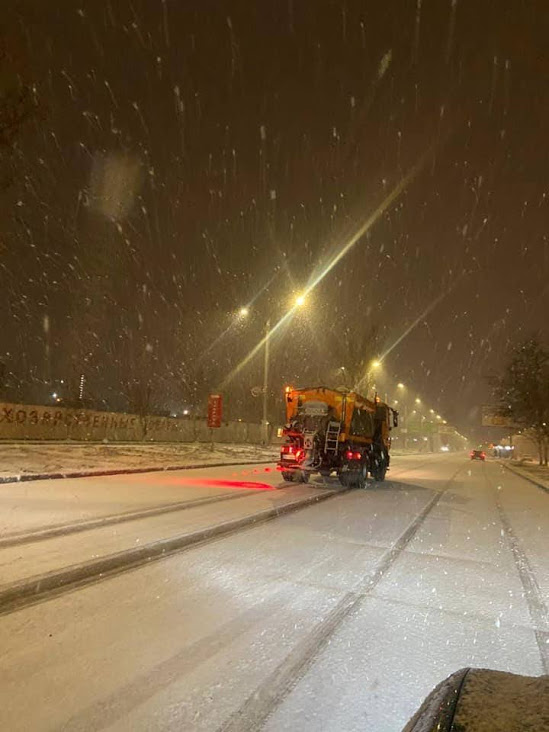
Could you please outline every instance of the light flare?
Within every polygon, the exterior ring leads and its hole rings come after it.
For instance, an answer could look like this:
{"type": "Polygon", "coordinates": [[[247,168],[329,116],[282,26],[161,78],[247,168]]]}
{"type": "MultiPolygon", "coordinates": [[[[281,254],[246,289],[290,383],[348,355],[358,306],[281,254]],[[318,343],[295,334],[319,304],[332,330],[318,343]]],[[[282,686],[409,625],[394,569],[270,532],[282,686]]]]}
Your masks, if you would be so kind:
{"type": "MultiPolygon", "coordinates": [[[[326,265],[313,278],[300,295],[304,302],[308,296],[357,243],[385,212],[400,196],[421,171],[434,150],[432,145],[427,151],[410,170],[395,186],[364,222],[340,249],[331,257],[326,265]]],[[[286,313],[282,317],[248,354],[244,358],[225,378],[220,387],[225,388],[232,380],[263,348],[267,339],[277,332],[291,319],[299,305],[295,303],[293,307],[286,313]]],[[[384,356],[379,359],[383,360],[384,356]]]]}

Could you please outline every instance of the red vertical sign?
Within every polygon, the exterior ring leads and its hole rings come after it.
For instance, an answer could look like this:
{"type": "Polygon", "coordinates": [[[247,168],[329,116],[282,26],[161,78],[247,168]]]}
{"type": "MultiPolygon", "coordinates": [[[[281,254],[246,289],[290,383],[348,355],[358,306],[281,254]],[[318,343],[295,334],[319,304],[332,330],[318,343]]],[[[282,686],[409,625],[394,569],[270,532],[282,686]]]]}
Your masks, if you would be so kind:
{"type": "Polygon", "coordinates": [[[208,401],[208,428],[218,428],[221,426],[222,416],[222,394],[210,394],[208,401]]]}

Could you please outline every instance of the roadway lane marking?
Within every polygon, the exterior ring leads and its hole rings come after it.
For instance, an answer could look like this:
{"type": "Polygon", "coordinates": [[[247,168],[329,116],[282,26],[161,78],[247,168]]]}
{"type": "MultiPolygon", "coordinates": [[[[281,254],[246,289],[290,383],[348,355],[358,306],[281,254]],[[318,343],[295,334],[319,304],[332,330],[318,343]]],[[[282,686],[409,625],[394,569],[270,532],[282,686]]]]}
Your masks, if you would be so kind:
{"type": "MultiPolygon", "coordinates": [[[[27,606],[46,601],[61,594],[72,591],[132,569],[137,569],[144,564],[164,558],[206,542],[223,538],[235,532],[252,528],[260,523],[274,519],[286,513],[303,508],[329,498],[345,493],[351,489],[340,488],[333,490],[323,490],[316,495],[302,499],[238,519],[165,539],[161,539],[143,546],[128,549],[93,560],[72,565],[31,577],[0,587],[0,615],[10,613],[27,606]]],[[[255,491],[246,491],[246,493],[231,494],[231,498],[249,497],[255,491]]],[[[401,469],[397,475],[422,467],[430,461],[408,469],[401,469]]],[[[85,528],[102,528],[87,526],[85,528]]],[[[174,507],[174,511],[182,509],[174,507]]]]}
{"type": "Polygon", "coordinates": [[[461,465],[445,484],[441,490],[436,492],[388,551],[382,557],[375,570],[357,590],[345,594],[323,621],[317,624],[313,629],[255,690],[233,714],[229,716],[218,732],[254,732],[262,728],[267,719],[310,668],[315,659],[326,646],[339,627],[362,603],[385,576],[417,533],[426,518],[450,487],[465,465],[461,465]]]}
{"type": "MultiPolygon", "coordinates": [[[[37,529],[23,533],[8,534],[0,539],[0,549],[21,544],[25,544],[103,527],[184,510],[212,503],[256,495],[260,495],[262,491],[251,488],[240,489],[238,493],[228,493],[155,506],[137,511],[126,512],[82,520],[71,523],[57,524],[44,528],[37,529]]],[[[272,490],[276,490],[277,486],[273,486],[272,490]]]]}
{"type": "Polygon", "coordinates": [[[349,489],[340,488],[332,491],[326,490],[264,510],[190,532],[155,541],[145,545],[106,555],[96,559],[72,565],[34,576],[0,587],[0,615],[11,613],[26,606],[49,600],[54,597],[115,576],[123,572],[138,568],[153,561],[159,560],[210,541],[224,538],[236,532],[256,527],[262,523],[278,518],[288,513],[303,509],[322,501],[344,493],[349,489]]]}
{"type": "MultiPolygon", "coordinates": [[[[242,488],[239,484],[239,493],[227,493],[184,501],[153,506],[136,511],[131,511],[79,520],[69,523],[61,523],[20,533],[6,534],[0,538],[0,549],[49,539],[64,536],[117,524],[189,509],[198,506],[255,495],[260,495],[265,488],[253,487],[253,482],[248,481],[249,487],[242,488]]],[[[401,469],[385,482],[390,482],[399,475],[418,469],[429,462],[425,462],[407,469],[401,469]]],[[[288,488],[288,484],[270,486],[270,490],[278,490],[282,487],[288,488]]],[[[189,485],[197,485],[201,478],[194,479],[189,478],[189,485]]],[[[320,483],[318,487],[323,487],[320,483]]]]}

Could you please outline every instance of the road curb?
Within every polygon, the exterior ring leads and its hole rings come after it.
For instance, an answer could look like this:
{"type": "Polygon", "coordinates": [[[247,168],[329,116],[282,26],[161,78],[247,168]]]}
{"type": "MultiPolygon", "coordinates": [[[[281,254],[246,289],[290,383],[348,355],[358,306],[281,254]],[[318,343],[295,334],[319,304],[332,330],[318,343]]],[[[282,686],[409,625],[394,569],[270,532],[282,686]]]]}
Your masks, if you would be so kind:
{"type": "Polygon", "coordinates": [[[148,563],[168,556],[182,550],[279,517],[347,492],[344,488],[334,491],[329,491],[287,503],[275,508],[267,509],[261,512],[185,534],[159,540],[140,547],[136,547],[99,558],[25,579],[0,588],[0,614],[6,614],[26,606],[69,590],[148,563]]]}
{"type": "Polygon", "coordinates": [[[516,474],[540,488],[549,494],[549,485],[543,483],[527,472],[509,464],[500,461],[500,464],[504,466],[508,470],[513,473],[516,474]]]}
{"type": "Polygon", "coordinates": [[[270,464],[276,462],[276,457],[270,460],[243,461],[227,462],[221,462],[201,464],[192,464],[168,466],[159,466],[139,468],[115,469],[111,469],[92,471],[70,471],[51,473],[41,473],[25,474],[18,476],[0,476],[0,485],[5,484],[25,482],[40,480],[73,478],[94,477],[113,476],[117,475],[188,470],[217,467],[226,467],[242,465],[249,465],[270,464]]]}

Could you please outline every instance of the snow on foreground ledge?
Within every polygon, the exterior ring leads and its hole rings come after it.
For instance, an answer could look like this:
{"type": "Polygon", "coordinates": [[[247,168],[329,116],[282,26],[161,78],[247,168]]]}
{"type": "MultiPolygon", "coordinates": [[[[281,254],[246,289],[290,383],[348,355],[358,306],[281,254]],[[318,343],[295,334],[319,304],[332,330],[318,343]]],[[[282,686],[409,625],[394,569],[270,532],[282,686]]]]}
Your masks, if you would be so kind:
{"type": "Polygon", "coordinates": [[[486,731],[493,730],[501,730],[507,732],[523,732],[527,730],[549,730],[549,676],[535,678],[497,671],[476,669],[469,672],[454,719],[455,729],[486,731]]]}
{"type": "Polygon", "coordinates": [[[446,678],[430,693],[414,716],[402,732],[430,732],[437,730],[444,732],[539,732],[549,729],[549,676],[532,677],[485,669],[465,668],[446,678]]]}
{"type": "Polygon", "coordinates": [[[212,451],[210,443],[130,444],[102,444],[19,443],[0,445],[0,478],[7,478],[15,476],[113,470],[126,470],[152,468],[166,468],[189,465],[208,465],[214,463],[228,463],[277,460],[280,448],[276,445],[266,446],[234,444],[215,444],[212,451]]]}

